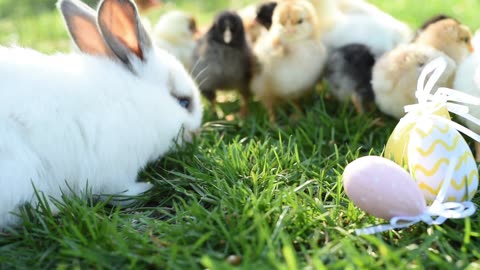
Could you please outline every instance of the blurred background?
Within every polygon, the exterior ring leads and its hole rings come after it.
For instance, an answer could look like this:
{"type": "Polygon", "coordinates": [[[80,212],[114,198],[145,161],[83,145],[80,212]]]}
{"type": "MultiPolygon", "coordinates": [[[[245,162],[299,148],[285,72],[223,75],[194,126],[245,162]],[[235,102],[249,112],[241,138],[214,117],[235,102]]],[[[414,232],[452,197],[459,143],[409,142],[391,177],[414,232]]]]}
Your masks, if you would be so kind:
{"type": "MultiPolygon", "coordinates": [[[[56,0],[0,0],[0,45],[8,46],[14,44],[25,47],[32,47],[43,52],[66,51],[70,49],[70,43],[58,12],[55,8],[56,0]]],[[[480,0],[428,0],[424,1],[412,0],[371,0],[371,2],[414,27],[418,26],[426,19],[435,14],[444,13],[455,17],[472,28],[473,32],[480,27],[480,17],[476,14],[480,9],[480,0]]],[[[247,0],[164,0],[164,5],[160,8],[149,10],[143,14],[154,24],[160,15],[167,10],[180,9],[189,11],[196,17],[200,25],[208,26],[213,15],[217,12],[226,8],[239,9],[255,1],[247,0]]],[[[90,6],[96,6],[98,0],[85,0],[90,6]]]]}

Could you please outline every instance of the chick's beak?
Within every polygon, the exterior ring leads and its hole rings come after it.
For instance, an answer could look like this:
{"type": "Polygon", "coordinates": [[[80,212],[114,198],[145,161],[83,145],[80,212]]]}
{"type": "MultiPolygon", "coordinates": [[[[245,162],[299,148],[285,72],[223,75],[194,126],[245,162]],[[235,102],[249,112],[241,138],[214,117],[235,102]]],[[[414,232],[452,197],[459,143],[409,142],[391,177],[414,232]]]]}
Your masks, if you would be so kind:
{"type": "Polygon", "coordinates": [[[232,33],[229,27],[228,26],[224,32],[223,37],[225,43],[228,44],[232,41],[232,33]]]}
{"type": "Polygon", "coordinates": [[[475,50],[474,46],[470,43],[468,46],[469,51],[470,51],[472,54],[475,50]]]}
{"type": "Polygon", "coordinates": [[[293,26],[289,24],[286,26],[286,33],[291,34],[292,34],[296,31],[295,30],[294,26],[293,26]]]}
{"type": "Polygon", "coordinates": [[[194,39],[199,39],[201,36],[201,32],[198,28],[195,19],[192,17],[190,20],[189,24],[189,28],[191,35],[194,39]]]}

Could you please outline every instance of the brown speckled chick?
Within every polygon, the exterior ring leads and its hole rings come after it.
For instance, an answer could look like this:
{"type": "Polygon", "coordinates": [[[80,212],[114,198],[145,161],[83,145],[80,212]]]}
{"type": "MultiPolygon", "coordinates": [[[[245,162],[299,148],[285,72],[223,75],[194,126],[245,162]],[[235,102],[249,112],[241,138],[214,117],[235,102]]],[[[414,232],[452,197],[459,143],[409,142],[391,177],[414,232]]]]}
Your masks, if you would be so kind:
{"type": "Polygon", "coordinates": [[[414,43],[398,47],[380,58],[375,65],[373,71],[372,84],[375,96],[375,102],[380,110],[386,114],[394,117],[398,119],[405,115],[404,106],[417,103],[415,93],[418,78],[425,64],[439,57],[443,57],[447,63],[447,68],[435,87],[451,87],[453,78],[457,65],[463,61],[470,53],[473,50],[471,40],[471,33],[469,29],[454,19],[444,19],[428,25],[419,35],[414,43]]]}
{"type": "Polygon", "coordinates": [[[463,25],[458,21],[454,19],[444,19],[432,24],[428,25],[426,29],[418,36],[415,42],[417,44],[421,44],[431,46],[436,49],[442,51],[454,60],[457,64],[464,60],[473,50],[472,39],[472,35],[470,30],[467,26],[463,25]]]}

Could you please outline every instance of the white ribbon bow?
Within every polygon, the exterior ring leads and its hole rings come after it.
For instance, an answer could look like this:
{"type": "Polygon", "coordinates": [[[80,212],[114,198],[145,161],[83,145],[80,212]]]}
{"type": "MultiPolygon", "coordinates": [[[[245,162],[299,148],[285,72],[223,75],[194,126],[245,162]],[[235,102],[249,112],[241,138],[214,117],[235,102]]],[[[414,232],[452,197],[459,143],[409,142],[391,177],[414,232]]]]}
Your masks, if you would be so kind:
{"type": "Polygon", "coordinates": [[[419,103],[405,106],[405,112],[408,114],[401,120],[406,121],[418,121],[418,115],[411,112],[425,112],[420,115],[439,121],[446,124],[477,141],[480,142],[480,135],[463,126],[448,119],[435,115],[434,111],[444,105],[450,113],[456,114],[480,126],[480,120],[469,113],[469,108],[462,104],[476,105],[480,105],[480,98],[475,97],[453,89],[441,87],[433,94],[431,93],[434,89],[436,84],[446,69],[447,63],[444,58],[440,57],[427,64],[420,75],[417,85],[417,89],[415,95],[419,103]],[[433,103],[434,107],[427,106],[433,103]],[[425,82],[430,74],[430,77],[426,83],[425,82]]]}
{"type": "MultiPolygon", "coordinates": [[[[480,120],[469,113],[469,108],[463,104],[480,105],[480,99],[469,95],[459,91],[447,88],[440,88],[433,94],[431,94],[438,80],[446,69],[447,65],[446,61],[440,57],[427,64],[420,75],[417,86],[417,90],[415,94],[418,100],[418,104],[405,106],[405,112],[408,114],[401,120],[406,121],[418,121],[419,114],[415,114],[411,112],[420,112],[421,117],[427,117],[444,123],[461,132],[475,140],[480,142],[480,135],[463,126],[448,119],[436,115],[433,113],[444,105],[449,112],[459,115],[480,126],[480,120]],[[429,81],[425,82],[430,74],[429,81]],[[429,107],[428,104],[433,104],[433,107],[429,107]]],[[[454,159],[449,166],[439,193],[433,203],[420,215],[411,217],[405,216],[393,217],[388,224],[355,230],[357,235],[374,234],[394,229],[400,229],[408,227],[422,221],[429,225],[439,225],[444,223],[448,219],[460,219],[468,217],[474,214],[476,209],[475,205],[470,201],[462,202],[445,202],[450,182],[453,176],[455,165],[459,159],[454,159]]]]}
{"type": "Polygon", "coordinates": [[[474,214],[476,210],[475,206],[471,201],[461,202],[445,202],[449,184],[453,176],[456,162],[457,163],[458,159],[453,159],[448,168],[445,179],[439,193],[431,206],[427,207],[425,212],[420,215],[411,217],[405,216],[394,217],[391,219],[389,224],[382,225],[356,230],[356,235],[363,235],[374,234],[394,229],[400,229],[408,227],[422,221],[429,225],[439,225],[444,223],[448,219],[460,219],[468,217],[474,214]]]}

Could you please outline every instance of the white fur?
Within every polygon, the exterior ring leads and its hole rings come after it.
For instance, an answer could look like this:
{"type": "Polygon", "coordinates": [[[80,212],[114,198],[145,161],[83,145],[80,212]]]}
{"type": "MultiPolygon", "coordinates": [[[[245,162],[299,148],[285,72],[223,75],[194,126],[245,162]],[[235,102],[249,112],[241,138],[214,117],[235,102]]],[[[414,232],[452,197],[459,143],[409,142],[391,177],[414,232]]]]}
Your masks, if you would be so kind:
{"type": "Polygon", "coordinates": [[[370,14],[374,15],[378,13],[383,13],[382,11],[372,4],[369,3],[363,0],[336,0],[337,4],[338,2],[338,7],[342,12],[350,14],[365,14],[369,15],[370,14]]]}
{"type": "Polygon", "coordinates": [[[338,48],[350,44],[357,43],[365,45],[369,47],[374,55],[378,57],[400,45],[409,41],[411,37],[409,29],[402,24],[393,19],[388,20],[381,16],[374,16],[359,14],[355,14],[353,15],[345,16],[338,19],[335,26],[331,30],[326,32],[324,36],[324,41],[328,48],[338,48]]]}
{"type": "MultiPolygon", "coordinates": [[[[32,185],[46,195],[59,200],[62,190],[68,192],[66,181],[75,193],[83,190],[88,185],[94,194],[118,194],[126,191],[126,195],[136,195],[150,189],[150,184],[136,183],[138,172],[150,162],[162,156],[174,146],[174,141],[184,128],[187,135],[200,127],[202,112],[198,90],[179,62],[163,51],[153,50],[146,55],[147,63],[134,62],[135,75],[122,65],[107,58],[76,54],[67,55],[59,54],[48,56],[28,49],[0,47],[0,72],[2,76],[0,94],[0,169],[0,228],[14,223],[16,219],[13,214],[21,204],[28,202],[36,203],[32,185]],[[194,109],[191,114],[180,105],[171,94],[192,96],[194,109]]],[[[180,143],[184,140],[179,136],[180,143]]]]}
{"type": "Polygon", "coordinates": [[[157,23],[154,30],[154,37],[156,45],[174,55],[177,59],[181,61],[187,69],[192,69],[192,61],[193,53],[196,43],[194,36],[194,34],[190,28],[190,22],[192,17],[186,13],[179,11],[172,11],[162,16],[157,23]]]}
{"type": "MultiPolygon", "coordinates": [[[[474,36],[473,43],[476,52],[466,58],[459,66],[457,70],[454,82],[453,89],[461,91],[476,97],[480,97],[480,35],[478,31],[474,36]]],[[[472,122],[465,119],[459,116],[460,119],[468,128],[477,133],[480,133],[480,127],[472,122]]],[[[476,117],[480,119],[480,106],[469,105],[469,113],[476,117]]]]}
{"type": "Polygon", "coordinates": [[[405,23],[401,22],[373,5],[364,1],[342,0],[309,0],[316,6],[319,20],[319,30],[323,36],[323,40],[328,48],[338,48],[348,44],[357,43],[368,46],[376,57],[378,57],[391,50],[397,46],[408,42],[412,39],[413,35],[412,31],[405,23]]]}

